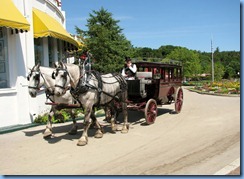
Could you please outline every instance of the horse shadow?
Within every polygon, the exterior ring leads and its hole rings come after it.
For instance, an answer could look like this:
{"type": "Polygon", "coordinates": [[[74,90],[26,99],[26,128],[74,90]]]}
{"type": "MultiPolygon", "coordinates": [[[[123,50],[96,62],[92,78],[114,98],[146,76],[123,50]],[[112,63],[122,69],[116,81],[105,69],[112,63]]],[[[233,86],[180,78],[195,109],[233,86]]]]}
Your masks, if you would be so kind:
{"type": "MultiPolygon", "coordinates": [[[[71,135],[67,132],[71,129],[73,125],[71,122],[71,124],[55,126],[55,124],[53,124],[53,135],[47,138],[43,138],[43,140],[44,140],[50,144],[54,144],[62,140],[71,140],[69,141],[77,140],[81,137],[83,132],[84,126],[82,122],[77,121],[78,131],[77,129],[77,134],[73,135],[71,135]]],[[[146,126],[148,125],[145,120],[145,116],[144,112],[140,111],[128,111],[128,121],[132,126],[137,125],[146,126]]],[[[45,125],[43,125],[43,129],[34,130],[30,131],[23,131],[25,135],[29,137],[37,135],[41,133],[42,134],[45,130],[45,125]]],[[[111,124],[107,122],[106,122],[102,124],[102,129],[104,134],[108,133],[117,134],[111,130],[111,124]]],[[[158,117],[167,113],[172,114],[174,114],[174,110],[161,108],[158,108],[158,113],[157,117],[158,117]]],[[[96,128],[90,127],[88,131],[88,137],[94,137],[96,132],[96,128]]],[[[123,124],[123,117],[122,113],[120,113],[116,121],[119,125],[123,124]]]]}
{"type": "MultiPolygon", "coordinates": [[[[43,140],[49,143],[49,144],[53,144],[58,142],[62,140],[71,140],[69,141],[78,140],[82,135],[84,127],[83,123],[78,123],[77,121],[78,131],[77,129],[77,134],[73,135],[72,135],[68,133],[71,128],[72,128],[73,124],[69,124],[60,126],[55,126],[55,123],[53,126],[53,135],[49,137],[45,138],[43,136],[43,140]]],[[[34,130],[30,131],[23,131],[24,135],[29,137],[34,136],[39,134],[43,134],[43,133],[45,130],[45,126],[43,126],[43,129],[34,130]]],[[[109,133],[115,133],[111,131],[111,126],[108,122],[108,124],[104,124],[102,125],[102,129],[104,134],[109,133]]],[[[90,138],[94,137],[97,129],[93,127],[90,127],[88,131],[88,137],[90,138]]]]}

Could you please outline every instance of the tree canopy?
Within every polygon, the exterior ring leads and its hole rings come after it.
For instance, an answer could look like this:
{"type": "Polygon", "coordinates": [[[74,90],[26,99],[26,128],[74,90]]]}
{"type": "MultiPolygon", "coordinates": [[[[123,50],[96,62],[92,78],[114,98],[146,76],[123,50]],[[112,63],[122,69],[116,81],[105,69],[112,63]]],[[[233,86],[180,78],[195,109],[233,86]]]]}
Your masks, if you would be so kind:
{"type": "Polygon", "coordinates": [[[82,33],[85,39],[85,43],[86,47],[93,55],[95,62],[92,66],[98,71],[106,73],[107,72],[113,72],[117,71],[117,72],[121,70],[123,66],[125,57],[129,55],[132,48],[130,41],[127,40],[123,34],[122,29],[118,26],[119,21],[113,19],[112,14],[103,8],[98,11],[94,11],[88,16],[90,16],[87,21],[87,25],[88,29],[87,31],[83,31],[77,27],[76,28],[77,33],[82,33]]]}

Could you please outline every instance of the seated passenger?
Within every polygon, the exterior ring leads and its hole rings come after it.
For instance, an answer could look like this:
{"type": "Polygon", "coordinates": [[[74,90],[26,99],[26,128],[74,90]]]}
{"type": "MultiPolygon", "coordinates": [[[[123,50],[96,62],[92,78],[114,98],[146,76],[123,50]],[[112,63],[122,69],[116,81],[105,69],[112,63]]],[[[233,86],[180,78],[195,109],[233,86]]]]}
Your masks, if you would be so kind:
{"type": "Polygon", "coordinates": [[[127,58],[126,56],[125,61],[126,62],[124,67],[122,71],[122,76],[124,76],[126,80],[134,80],[136,75],[137,68],[135,64],[132,64],[131,60],[128,56],[127,58]]]}

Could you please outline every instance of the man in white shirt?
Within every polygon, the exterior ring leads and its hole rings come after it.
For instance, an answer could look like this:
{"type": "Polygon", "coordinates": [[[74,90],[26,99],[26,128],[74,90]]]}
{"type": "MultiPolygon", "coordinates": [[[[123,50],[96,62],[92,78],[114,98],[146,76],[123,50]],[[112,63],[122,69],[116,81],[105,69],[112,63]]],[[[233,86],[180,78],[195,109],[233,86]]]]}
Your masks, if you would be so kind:
{"type": "Polygon", "coordinates": [[[126,63],[122,71],[122,76],[124,76],[126,80],[134,80],[136,75],[137,68],[135,64],[132,64],[131,59],[128,57],[127,56],[125,60],[126,62],[126,63]]]}

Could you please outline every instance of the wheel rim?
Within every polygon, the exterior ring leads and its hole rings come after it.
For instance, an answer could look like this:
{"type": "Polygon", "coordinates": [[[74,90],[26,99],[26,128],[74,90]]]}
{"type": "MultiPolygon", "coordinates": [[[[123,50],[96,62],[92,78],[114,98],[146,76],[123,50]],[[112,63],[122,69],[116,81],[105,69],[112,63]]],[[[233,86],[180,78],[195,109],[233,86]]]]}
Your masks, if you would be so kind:
{"type": "Polygon", "coordinates": [[[154,123],[155,120],[157,116],[157,105],[155,101],[154,100],[150,100],[147,105],[146,108],[145,115],[147,124],[151,124],[154,123]]]}
{"type": "Polygon", "coordinates": [[[183,103],[183,91],[181,87],[178,91],[176,100],[175,105],[175,109],[178,114],[181,110],[183,103]]]}

